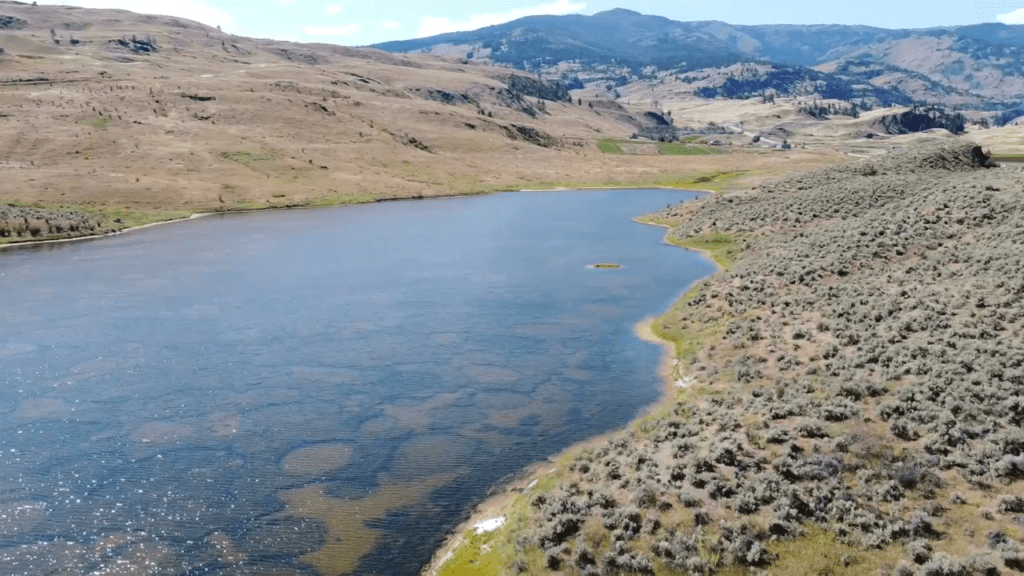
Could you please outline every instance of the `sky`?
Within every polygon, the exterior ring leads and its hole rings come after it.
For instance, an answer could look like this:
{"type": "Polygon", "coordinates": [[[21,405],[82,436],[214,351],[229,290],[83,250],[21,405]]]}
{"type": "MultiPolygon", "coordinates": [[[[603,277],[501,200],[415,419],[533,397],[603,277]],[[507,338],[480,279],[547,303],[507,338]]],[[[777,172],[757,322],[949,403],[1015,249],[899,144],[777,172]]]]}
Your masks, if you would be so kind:
{"type": "Polygon", "coordinates": [[[915,28],[995,22],[1024,25],[1024,0],[982,2],[938,0],[841,0],[837,1],[695,0],[430,0],[418,1],[388,0],[261,0],[253,1],[217,0],[38,0],[40,4],[69,4],[93,8],[120,8],[142,13],[171,15],[199,21],[238,35],[304,42],[320,42],[357,46],[479,28],[531,15],[591,14],[618,7],[677,20],[719,20],[734,24],[857,24],[891,28],[915,28]]]}

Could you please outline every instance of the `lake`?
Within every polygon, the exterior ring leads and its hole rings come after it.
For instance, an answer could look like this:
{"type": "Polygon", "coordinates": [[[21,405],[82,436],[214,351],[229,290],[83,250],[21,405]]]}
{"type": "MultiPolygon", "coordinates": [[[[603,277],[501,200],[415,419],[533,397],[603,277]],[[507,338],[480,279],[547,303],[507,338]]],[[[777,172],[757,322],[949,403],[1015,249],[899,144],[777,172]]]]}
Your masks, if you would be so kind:
{"type": "Polygon", "coordinates": [[[668,190],[612,190],[572,192],[518,192],[475,197],[211,216],[94,240],[0,250],[0,573],[13,575],[70,574],[416,574],[445,536],[492,487],[528,465],[591,436],[623,426],[660,397],[664,386],[657,373],[661,349],[634,337],[634,324],[667,309],[689,284],[714,272],[714,264],[695,253],[665,245],[663,229],[634,223],[630,218],[696,197],[697,193],[668,190]],[[600,261],[621,264],[616,270],[587,268],[600,261]]]}

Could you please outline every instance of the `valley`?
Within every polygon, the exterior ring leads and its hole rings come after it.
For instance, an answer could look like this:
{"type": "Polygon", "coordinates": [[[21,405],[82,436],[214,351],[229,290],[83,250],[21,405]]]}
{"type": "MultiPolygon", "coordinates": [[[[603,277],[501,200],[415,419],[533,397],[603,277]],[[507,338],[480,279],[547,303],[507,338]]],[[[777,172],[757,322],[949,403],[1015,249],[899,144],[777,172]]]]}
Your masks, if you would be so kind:
{"type": "MultiPolygon", "coordinates": [[[[309,573],[379,573],[397,553],[410,574],[435,551],[423,574],[654,574],[1010,574],[1024,570],[1022,397],[1021,200],[1024,190],[1024,25],[987,24],[903,30],[841,25],[735,25],[714,21],[680,22],[621,9],[589,15],[531,16],[495,26],[360,48],[243,37],[183,18],[0,0],[0,276],[13,287],[0,315],[11,328],[0,344],[0,360],[11,363],[0,420],[10,431],[9,470],[29,469],[50,487],[35,493],[11,475],[0,498],[0,559],[30,575],[132,564],[142,573],[309,573]],[[167,497],[144,518],[148,531],[116,531],[79,500],[71,510],[96,522],[92,533],[73,536],[53,520],[61,506],[39,500],[75,486],[86,500],[98,493],[44,443],[72,437],[89,474],[102,472],[91,453],[117,454],[118,471],[147,465],[148,481],[171,493],[178,473],[200,494],[237,503],[253,526],[233,529],[215,505],[167,497]],[[594,253],[602,231],[572,227],[611,215],[665,228],[665,242],[703,254],[669,271],[652,247],[594,253]],[[502,299],[505,288],[540,271],[563,283],[564,295],[519,309],[502,299]],[[422,286],[440,315],[415,343],[395,344],[405,330],[392,307],[399,292],[418,313],[422,286]],[[638,322],[617,311],[639,285],[667,302],[687,290],[663,315],[638,322]],[[547,206],[551,223],[580,247],[571,260],[557,238],[541,257],[530,252],[546,221],[527,212],[547,206]],[[641,394],[618,410],[609,399],[646,378],[665,384],[657,404],[641,394]],[[159,393],[166,413],[152,416],[124,390],[143,389],[140,372],[159,393]],[[507,319],[478,326],[471,305],[486,295],[507,319]],[[208,486],[263,479],[254,502],[208,486]],[[585,190],[607,203],[575,207],[545,190],[585,190]],[[342,253],[383,281],[370,291],[337,260],[342,253]],[[644,215],[620,212],[645,193],[667,207],[644,215]],[[427,399],[425,374],[449,375],[454,387],[427,399]],[[479,249],[481,267],[459,276],[450,260],[479,249]],[[592,336],[608,349],[571,344],[597,320],[608,324],[592,336]],[[416,394],[371,399],[396,382],[417,382],[416,394]],[[419,540],[407,527],[438,518],[446,528],[419,540]],[[168,544],[153,535],[172,520],[186,535],[168,544]],[[79,288],[46,275],[79,262],[66,277],[91,278],[79,288]],[[132,407],[115,423],[103,420],[108,400],[132,407]],[[478,452],[507,467],[474,476],[478,452]],[[160,384],[167,372],[191,395],[185,402],[160,384]],[[220,379],[182,367],[214,358],[220,379]],[[582,419],[590,426],[549,436],[548,426],[582,419]],[[253,312],[239,293],[268,284],[253,312]],[[490,197],[360,206],[391,201],[485,195],[490,197]],[[120,340],[142,321],[162,329],[120,340]],[[113,236],[100,244],[31,244],[113,236]],[[123,275],[138,254],[164,254],[123,275]],[[220,213],[155,231],[140,227],[220,213]],[[654,371],[651,341],[665,349],[658,375],[654,371]],[[269,358],[281,363],[251,377],[248,370],[269,358]],[[458,311],[463,328],[438,331],[458,311]],[[75,331],[94,335],[87,355],[75,331]],[[593,292],[568,306],[580,283],[593,292]],[[91,436],[73,431],[84,412],[91,436]],[[342,340],[351,354],[330,365],[342,340]],[[496,345],[483,352],[470,329],[496,345]],[[554,355],[566,365],[540,375],[554,355]],[[157,365],[182,351],[171,372],[157,365]],[[15,436],[34,431],[31,451],[15,436]],[[522,220],[506,230],[505,209],[522,220]],[[385,248],[398,237],[409,254],[385,248]],[[215,407],[194,399],[217,392],[215,407]],[[449,354],[437,367],[432,346],[449,354]],[[526,380],[533,398],[510,384],[526,380]],[[116,359],[100,348],[118,341],[116,359]],[[331,260],[330,279],[315,259],[331,260]]],[[[632,238],[632,225],[602,222],[608,235],[632,238]]]]}

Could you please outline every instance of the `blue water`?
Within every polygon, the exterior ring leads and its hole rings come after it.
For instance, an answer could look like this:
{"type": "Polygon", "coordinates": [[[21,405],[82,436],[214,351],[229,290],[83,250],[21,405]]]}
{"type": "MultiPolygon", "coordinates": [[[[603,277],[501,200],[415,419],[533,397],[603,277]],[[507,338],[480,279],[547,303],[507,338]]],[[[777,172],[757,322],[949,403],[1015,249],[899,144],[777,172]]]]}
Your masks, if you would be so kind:
{"type": "Polygon", "coordinates": [[[224,215],[188,221],[93,241],[35,246],[0,253],[0,574],[109,573],[128,567],[140,574],[415,574],[450,529],[501,479],[584,438],[622,426],[660,396],[659,347],[639,341],[631,330],[640,319],[661,313],[689,284],[713,272],[713,264],[694,253],[662,244],[663,229],[633,223],[630,218],[696,197],[694,193],[667,190],[510,193],[482,197],[402,202],[311,210],[224,215]],[[587,264],[619,262],[621,270],[593,270],[587,264]]]}

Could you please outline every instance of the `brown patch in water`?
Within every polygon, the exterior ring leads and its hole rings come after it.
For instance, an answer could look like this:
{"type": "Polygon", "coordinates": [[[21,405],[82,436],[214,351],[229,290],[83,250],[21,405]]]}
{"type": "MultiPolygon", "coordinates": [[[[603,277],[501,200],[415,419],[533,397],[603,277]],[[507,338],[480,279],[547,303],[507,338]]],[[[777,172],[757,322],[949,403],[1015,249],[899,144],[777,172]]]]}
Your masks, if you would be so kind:
{"type": "Polygon", "coordinates": [[[393,466],[394,474],[401,478],[413,478],[420,476],[452,471],[466,466],[474,453],[475,443],[465,438],[453,435],[443,435],[439,436],[420,436],[409,440],[401,447],[396,455],[393,466]]]}
{"type": "Polygon", "coordinates": [[[379,438],[394,438],[407,432],[399,426],[398,422],[395,418],[388,416],[383,417],[375,418],[364,423],[360,430],[359,436],[364,439],[368,437],[379,438]]]}
{"type": "Polygon", "coordinates": [[[241,418],[236,414],[217,413],[211,415],[207,418],[206,427],[207,432],[212,436],[222,438],[234,436],[241,428],[241,418]]]}
{"type": "Polygon", "coordinates": [[[226,564],[239,564],[245,561],[248,557],[242,552],[238,551],[231,539],[222,533],[217,532],[210,535],[206,540],[210,545],[212,559],[218,562],[226,564]]]}
{"type": "Polygon", "coordinates": [[[433,489],[452,480],[455,476],[446,474],[432,477],[413,483],[388,485],[387,479],[382,479],[380,489],[364,498],[357,500],[340,499],[326,495],[322,484],[282,492],[281,497],[287,508],[280,515],[321,520],[327,529],[326,544],[318,551],[302,556],[302,560],[312,565],[324,576],[335,576],[352,572],[357,566],[360,558],[372,550],[381,535],[381,531],[365,526],[366,521],[383,517],[391,511],[412,506],[423,501],[433,489]]]}
{"type": "Polygon", "coordinates": [[[34,398],[23,401],[20,406],[18,412],[20,420],[29,421],[44,419],[60,419],[67,418],[71,412],[70,406],[64,400],[49,398],[34,398]]]}
{"type": "Polygon", "coordinates": [[[411,401],[405,401],[383,406],[382,409],[386,415],[394,418],[400,428],[409,431],[425,431],[435,420],[428,414],[431,410],[448,406],[459,397],[459,393],[444,393],[433,396],[429,400],[411,401]]]}
{"type": "Polygon", "coordinates": [[[347,463],[351,456],[353,451],[350,446],[342,444],[322,444],[298,449],[285,456],[281,464],[281,469],[289,475],[300,476],[317,476],[342,467],[347,463]]]}

